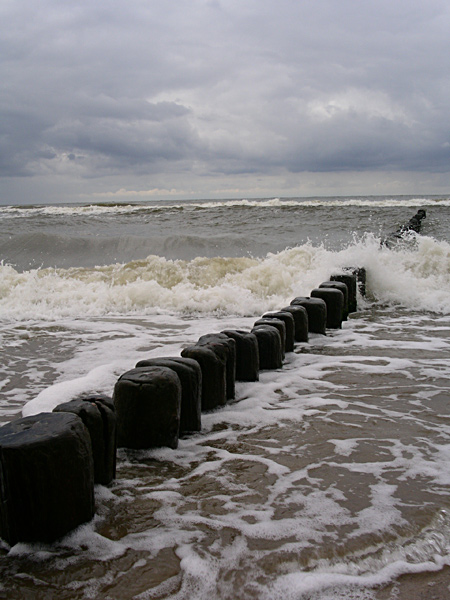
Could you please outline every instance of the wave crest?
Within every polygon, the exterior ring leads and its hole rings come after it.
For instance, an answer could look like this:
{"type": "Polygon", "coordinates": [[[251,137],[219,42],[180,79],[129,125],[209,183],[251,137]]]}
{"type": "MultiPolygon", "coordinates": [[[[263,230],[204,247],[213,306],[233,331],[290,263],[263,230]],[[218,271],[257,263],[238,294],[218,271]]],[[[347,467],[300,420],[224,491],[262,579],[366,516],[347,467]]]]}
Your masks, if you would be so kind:
{"type": "Polygon", "coordinates": [[[379,238],[369,234],[338,251],[331,251],[309,243],[258,258],[241,257],[233,258],[196,258],[192,260],[172,260],[153,255],[141,260],[92,268],[34,269],[20,273],[8,265],[0,265],[0,314],[5,318],[23,319],[69,317],[135,313],[152,314],[164,312],[183,314],[221,314],[247,316],[260,314],[267,310],[282,307],[297,295],[309,295],[310,291],[333,273],[347,266],[364,266],[367,270],[367,282],[371,300],[375,302],[401,305],[416,310],[450,313],[450,244],[419,236],[415,248],[393,249],[381,247],[379,238]]]}

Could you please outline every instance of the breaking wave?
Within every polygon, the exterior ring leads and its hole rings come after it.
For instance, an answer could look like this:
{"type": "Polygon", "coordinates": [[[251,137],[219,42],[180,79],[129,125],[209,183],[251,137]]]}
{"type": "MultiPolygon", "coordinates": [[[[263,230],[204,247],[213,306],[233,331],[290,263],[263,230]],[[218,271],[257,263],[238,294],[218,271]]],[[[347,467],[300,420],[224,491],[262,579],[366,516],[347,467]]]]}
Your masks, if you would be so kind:
{"type": "Polygon", "coordinates": [[[328,279],[331,273],[350,266],[366,267],[370,301],[446,314],[450,313],[450,244],[423,236],[418,237],[413,247],[390,249],[380,246],[380,240],[372,235],[367,235],[337,252],[308,243],[260,258],[242,257],[230,258],[222,257],[206,258],[198,257],[192,260],[172,260],[152,254],[145,259],[90,268],[43,268],[19,272],[9,265],[0,265],[0,313],[4,318],[25,319],[33,318],[50,319],[57,317],[97,316],[135,312],[142,314],[157,314],[165,311],[178,314],[213,314],[249,316],[286,304],[295,296],[306,295],[321,282],[328,279]]]}

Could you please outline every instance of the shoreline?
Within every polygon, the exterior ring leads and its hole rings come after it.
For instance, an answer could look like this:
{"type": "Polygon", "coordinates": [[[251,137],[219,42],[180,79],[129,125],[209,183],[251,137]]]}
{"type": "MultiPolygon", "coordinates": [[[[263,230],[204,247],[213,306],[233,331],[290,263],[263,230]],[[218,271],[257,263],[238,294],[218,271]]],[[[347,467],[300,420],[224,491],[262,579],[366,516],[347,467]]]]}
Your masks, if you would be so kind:
{"type": "Polygon", "coordinates": [[[374,598],[377,600],[448,600],[450,597],[450,567],[446,566],[438,571],[432,571],[403,575],[393,582],[381,588],[376,589],[374,598]]]}

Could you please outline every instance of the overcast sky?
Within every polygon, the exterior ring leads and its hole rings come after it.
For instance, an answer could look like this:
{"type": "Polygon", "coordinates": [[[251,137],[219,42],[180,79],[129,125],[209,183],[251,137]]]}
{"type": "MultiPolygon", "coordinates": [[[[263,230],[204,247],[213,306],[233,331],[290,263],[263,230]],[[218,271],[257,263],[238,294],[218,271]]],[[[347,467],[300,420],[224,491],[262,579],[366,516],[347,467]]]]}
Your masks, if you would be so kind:
{"type": "Polygon", "coordinates": [[[444,0],[43,0],[1,0],[0,11],[0,204],[141,200],[164,198],[195,198],[424,193],[450,194],[450,1],[444,0]]]}

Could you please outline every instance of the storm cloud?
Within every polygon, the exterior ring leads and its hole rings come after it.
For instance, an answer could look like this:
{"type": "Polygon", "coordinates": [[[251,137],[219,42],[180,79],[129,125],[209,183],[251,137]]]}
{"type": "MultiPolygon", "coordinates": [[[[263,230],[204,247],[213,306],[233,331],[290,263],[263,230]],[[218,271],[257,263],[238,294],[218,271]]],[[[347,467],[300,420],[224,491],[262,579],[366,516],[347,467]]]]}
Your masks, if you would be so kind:
{"type": "Polygon", "coordinates": [[[336,186],[336,193],[351,193],[344,183],[356,178],[362,193],[375,193],[384,184],[395,193],[412,193],[409,181],[433,194],[450,185],[450,152],[450,4],[440,0],[410,0],[406,2],[351,0],[193,0],[112,2],[4,0],[0,9],[0,178],[0,202],[65,201],[108,196],[164,196],[265,195],[294,193],[321,193],[320,181],[336,186]]]}

